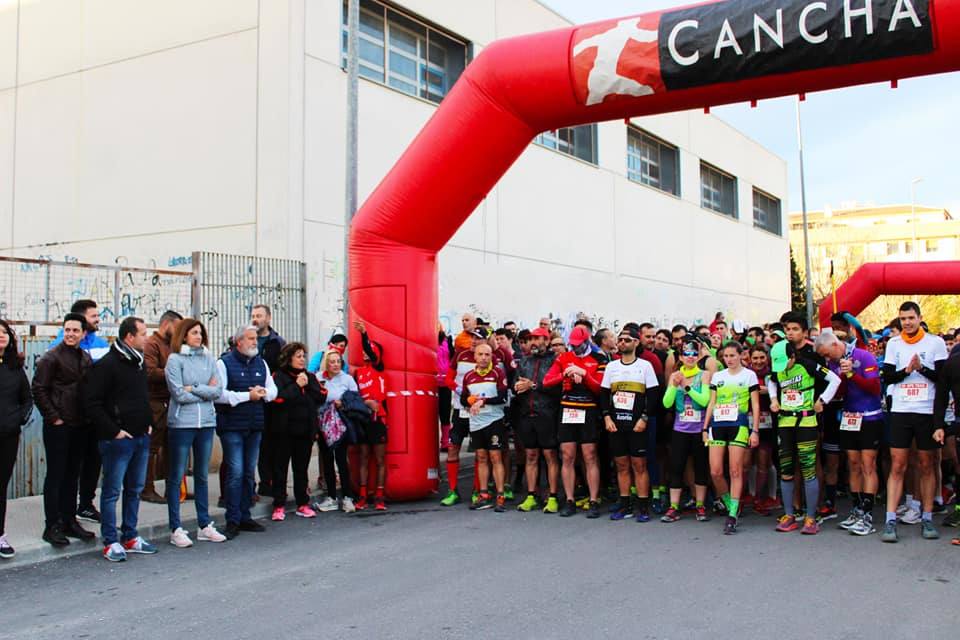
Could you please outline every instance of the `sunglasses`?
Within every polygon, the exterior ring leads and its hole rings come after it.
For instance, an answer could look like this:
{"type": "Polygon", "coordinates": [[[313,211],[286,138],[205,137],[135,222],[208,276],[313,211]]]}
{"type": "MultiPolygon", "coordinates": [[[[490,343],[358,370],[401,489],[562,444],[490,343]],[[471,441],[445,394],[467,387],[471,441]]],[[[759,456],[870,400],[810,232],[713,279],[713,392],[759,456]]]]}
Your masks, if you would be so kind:
{"type": "Polygon", "coordinates": [[[621,336],[617,338],[617,342],[631,342],[638,341],[637,339],[630,337],[625,336],[621,336]]]}
{"type": "Polygon", "coordinates": [[[688,357],[697,357],[700,353],[696,351],[683,351],[681,356],[688,357]]]}

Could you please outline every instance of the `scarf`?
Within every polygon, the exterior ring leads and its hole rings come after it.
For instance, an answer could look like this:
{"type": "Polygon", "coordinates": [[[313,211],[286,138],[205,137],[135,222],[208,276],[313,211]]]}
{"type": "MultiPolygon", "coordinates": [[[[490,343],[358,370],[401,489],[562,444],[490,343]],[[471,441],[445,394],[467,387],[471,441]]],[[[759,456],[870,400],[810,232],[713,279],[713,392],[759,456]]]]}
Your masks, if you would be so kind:
{"type": "Polygon", "coordinates": [[[485,369],[481,369],[479,366],[475,369],[478,374],[482,376],[485,376],[491,372],[493,368],[493,364],[491,361],[491,364],[485,369]]]}
{"type": "Polygon", "coordinates": [[[121,357],[128,361],[136,364],[138,369],[143,369],[144,357],[142,353],[128,346],[123,341],[119,340],[114,341],[113,346],[121,357]]]}
{"type": "Polygon", "coordinates": [[[901,333],[900,336],[905,343],[911,345],[916,344],[924,338],[926,334],[923,328],[921,326],[917,333],[914,337],[910,337],[905,333],[901,333]]]}

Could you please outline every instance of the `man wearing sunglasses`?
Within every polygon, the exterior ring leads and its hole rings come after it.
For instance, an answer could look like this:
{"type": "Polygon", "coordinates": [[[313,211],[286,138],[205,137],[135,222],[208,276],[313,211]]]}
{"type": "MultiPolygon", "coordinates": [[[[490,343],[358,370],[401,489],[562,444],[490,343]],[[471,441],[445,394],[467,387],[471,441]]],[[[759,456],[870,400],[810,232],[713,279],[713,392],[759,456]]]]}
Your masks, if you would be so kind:
{"type": "Polygon", "coordinates": [[[651,391],[659,386],[655,371],[648,361],[638,356],[637,350],[643,348],[640,344],[641,333],[637,328],[631,327],[623,329],[617,339],[617,348],[621,359],[610,362],[605,370],[601,386],[600,405],[609,441],[610,452],[616,463],[619,494],[617,508],[611,513],[610,520],[622,520],[636,513],[636,522],[649,522],[650,479],[647,467],[647,452],[649,441],[647,426],[656,408],[655,394],[651,391]],[[635,507],[631,504],[630,489],[632,482],[637,490],[637,502],[635,507]]]}

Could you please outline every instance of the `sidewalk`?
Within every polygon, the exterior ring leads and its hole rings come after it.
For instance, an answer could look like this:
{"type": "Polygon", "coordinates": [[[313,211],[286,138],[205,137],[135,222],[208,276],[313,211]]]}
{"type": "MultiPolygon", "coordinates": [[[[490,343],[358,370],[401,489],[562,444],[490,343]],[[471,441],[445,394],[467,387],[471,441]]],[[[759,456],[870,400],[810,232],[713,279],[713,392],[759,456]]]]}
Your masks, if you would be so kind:
{"type": "MultiPolygon", "coordinates": [[[[102,552],[99,524],[80,520],[81,525],[86,529],[95,533],[97,537],[91,541],[81,541],[71,538],[71,544],[63,548],[56,548],[41,539],[44,521],[42,496],[34,496],[7,501],[6,528],[7,538],[16,551],[16,556],[9,560],[0,560],[0,572],[7,569],[90,553],[102,552]]],[[[144,538],[163,548],[168,546],[170,533],[166,505],[140,502],[138,532],[144,538]]],[[[209,513],[218,529],[222,532],[225,522],[225,510],[216,506],[220,495],[218,474],[210,473],[208,477],[209,493],[209,513]]],[[[197,520],[193,501],[189,500],[181,504],[181,514],[182,526],[196,543],[197,520]]],[[[270,517],[272,510],[272,498],[261,497],[259,503],[252,505],[251,514],[254,519],[265,519],[270,517]]],[[[308,473],[311,496],[315,496],[315,488],[318,475],[318,456],[313,456],[308,473]]],[[[472,477],[473,454],[462,453],[461,458],[461,477],[465,476],[467,469],[472,477]]],[[[294,505],[293,500],[292,476],[288,474],[288,518],[292,515],[294,505]]],[[[390,505],[388,513],[402,511],[408,506],[412,509],[422,509],[423,504],[412,503],[408,505],[390,505]]],[[[318,513],[318,518],[336,517],[340,512],[318,513]]],[[[157,483],[158,493],[166,491],[162,481],[157,483]]],[[[121,499],[118,503],[118,528],[120,524],[121,499]]],[[[192,478],[188,478],[188,483],[192,492],[192,478]]],[[[441,469],[446,455],[441,454],[441,469]]],[[[96,504],[99,509],[99,489],[96,504]]]]}

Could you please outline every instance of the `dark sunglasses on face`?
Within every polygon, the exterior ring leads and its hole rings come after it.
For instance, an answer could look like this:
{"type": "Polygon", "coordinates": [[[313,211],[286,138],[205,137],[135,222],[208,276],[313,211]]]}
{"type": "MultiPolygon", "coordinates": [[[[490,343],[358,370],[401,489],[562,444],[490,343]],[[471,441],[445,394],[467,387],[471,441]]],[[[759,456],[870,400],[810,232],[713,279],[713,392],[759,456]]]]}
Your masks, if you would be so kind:
{"type": "Polygon", "coordinates": [[[688,357],[696,357],[700,354],[699,353],[695,351],[683,351],[681,356],[688,357]]]}
{"type": "Polygon", "coordinates": [[[632,342],[637,341],[637,340],[631,337],[627,336],[621,336],[617,338],[617,342],[632,342]]]}

